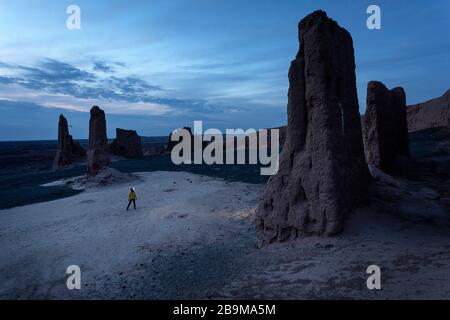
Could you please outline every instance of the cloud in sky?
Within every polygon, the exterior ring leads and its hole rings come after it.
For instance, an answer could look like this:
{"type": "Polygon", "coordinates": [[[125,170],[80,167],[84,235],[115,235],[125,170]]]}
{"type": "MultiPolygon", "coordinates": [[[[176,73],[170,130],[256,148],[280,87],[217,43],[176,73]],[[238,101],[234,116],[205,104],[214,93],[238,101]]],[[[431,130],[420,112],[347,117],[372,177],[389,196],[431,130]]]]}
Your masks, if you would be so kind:
{"type": "Polygon", "coordinates": [[[107,62],[99,61],[95,61],[94,63],[93,70],[95,71],[99,71],[107,73],[115,72],[113,71],[115,70],[113,66],[106,63],[107,62]]]}
{"type": "MultiPolygon", "coordinates": [[[[265,101],[256,102],[253,106],[247,99],[232,98],[232,94],[228,93],[227,105],[219,99],[214,103],[199,99],[169,97],[171,92],[156,84],[151,84],[138,76],[118,74],[113,68],[107,72],[95,70],[97,60],[87,64],[82,68],[58,60],[46,58],[38,61],[35,65],[24,65],[0,61],[0,95],[0,111],[2,115],[0,122],[0,140],[54,139],[57,121],[60,112],[66,114],[72,126],[72,134],[78,138],[86,138],[87,132],[88,112],[93,105],[99,105],[107,112],[108,126],[108,136],[113,137],[115,128],[119,127],[137,130],[141,135],[166,135],[175,128],[192,125],[195,120],[203,120],[206,126],[221,128],[240,127],[245,128],[251,125],[255,128],[269,127],[279,112],[277,108],[263,108],[271,102],[265,101]]],[[[109,66],[115,65],[124,68],[125,64],[104,62],[101,64],[109,66]]]]}
{"type": "MultiPolygon", "coordinates": [[[[78,98],[86,99],[101,98],[108,100],[124,101],[131,102],[143,102],[152,98],[151,92],[157,90],[161,90],[158,86],[153,86],[138,78],[130,76],[125,78],[110,76],[103,78],[92,72],[83,70],[67,63],[51,59],[45,59],[36,66],[31,67],[22,65],[17,65],[1,62],[0,67],[13,71],[14,75],[1,77],[3,83],[13,83],[27,89],[37,90],[49,93],[69,95],[78,98]]],[[[97,61],[92,69],[98,68],[97,61]]],[[[104,69],[107,65],[102,63],[104,69]]],[[[112,68],[107,70],[112,73],[112,68]]]]}
{"type": "MultiPolygon", "coordinates": [[[[73,109],[67,109],[67,104],[62,102],[64,109],[55,104],[50,107],[36,103],[12,100],[0,100],[0,129],[0,141],[5,140],[54,140],[57,136],[57,127],[59,114],[63,113],[68,118],[71,134],[78,139],[87,139],[88,133],[89,113],[83,110],[73,109]]],[[[202,120],[205,128],[261,128],[270,127],[278,112],[277,110],[270,109],[265,112],[257,113],[239,110],[240,117],[236,118],[232,112],[220,116],[213,114],[206,118],[200,118],[195,115],[188,113],[180,117],[169,113],[154,113],[150,115],[142,112],[122,114],[111,112],[106,112],[108,138],[115,138],[115,128],[120,128],[136,130],[142,136],[166,136],[175,128],[186,126],[192,126],[195,120],[202,120]]]]}
{"type": "MultiPolygon", "coordinates": [[[[351,33],[354,39],[360,112],[365,111],[365,94],[367,82],[373,80],[383,81],[388,87],[402,86],[406,89],[408,103],[417,103],[440,95],[447,90],[450,82],[450,63],[446,55],[450,48],[450,41],[448,36],[450,8],[449,0],[435,0],[425,4],[419,0],[400,1],[380,0],[376,3],[382,8],[382,30],[376,31],[368,30],[365,24],[369,2],[349,0],[332,1],[328,0],[305,1],[291,0],[270,1],[252,0],[245,1],[233,0],[175,0],[171,1],[77,0],[82,12],[82,30],[70,31],[65,28],[67,2],[58,0],[34,1],[16,0],[7,3],[0,1],[0,15],[2,23],[0,30],[0,101],[13,101],[25,108],[32,103],[40,108],[74,110],[85,112],[94,104],[98,104],[109,113],[119,116],[134,117],[132,121],[150,123],[142,134],[166,134],[169,127],[183,126],[192,119],[205,120],[221,129],[228,127],[273,127],[285,124],[288,82],[288,68],[298,49],[297,23],[302,17],[316,9],[323,9],[351,33]]],[[[6,112],[12,112],[14,105],[9,104],[6,112]]],[[[31,117],[27,123],[33,124],[31,117]]]]}
{"type": "Polygon", "coordinates": [[[72,109],[76,109],[75,105],[79,105],[78,109],[83,110],[83,106],[97,104],[104,106],[112,112],[127,114],[131,113],[154,114],[193,112],[203,112],[214,109],[204,101],[191,99],[182,99],[163,97],[157,94],[165,90],[157,85],[153,85],[138,77],[130,75],[122,77],[114,75],[114,69],[104,62],[93,62],[92,71],[84,70],[67,63],[48,58],[41,61],[35,66],[27,66],[0,62],[0,69],[8,69],[9,76],[0,76],[0,84],[7,85],[13,85],[25,89],[8,95],[8,90],[4,90],[0,97],[12,99],[27,99],[27,96],[44,105],[72,109]],[[97,72],[100,67],[102,73],[109,73],[105,77],[97,72]]]}

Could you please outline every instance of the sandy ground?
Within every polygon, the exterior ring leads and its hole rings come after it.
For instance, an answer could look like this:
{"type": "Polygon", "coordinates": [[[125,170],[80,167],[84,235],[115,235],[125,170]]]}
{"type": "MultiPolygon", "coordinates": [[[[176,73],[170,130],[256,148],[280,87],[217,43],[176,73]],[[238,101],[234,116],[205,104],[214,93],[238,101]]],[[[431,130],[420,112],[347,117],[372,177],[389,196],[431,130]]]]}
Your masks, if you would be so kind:
{"type": "Polygon", "coordinates": [[[449,227],[414,223],[383,213],[380,209],[366,208],[357,211],[350,220],[344,234],[333,239],[309,238],[257,249],[254,227],[254,213],[263,185],[230,182],[181,172],[154,172],[139,174],[140,180],[133,183],[138,195],[138,210],[125,211],[128,184],[92,189],[75,196],[55,201],[0,211],[0,298],[7,299],[105,298],[146,299],[188,299],[272,298],[276,299],[353,298],[383,299],[388,298],[450,298],[450,232],[449,227]],[[381,267],[382,291],[369,291],[366,286],[366,269],[371,263],[381,267]],[[80,265],[82,276],[82,290],[69,291],[66,286],[66,268],[70,265],[80,265]]]}

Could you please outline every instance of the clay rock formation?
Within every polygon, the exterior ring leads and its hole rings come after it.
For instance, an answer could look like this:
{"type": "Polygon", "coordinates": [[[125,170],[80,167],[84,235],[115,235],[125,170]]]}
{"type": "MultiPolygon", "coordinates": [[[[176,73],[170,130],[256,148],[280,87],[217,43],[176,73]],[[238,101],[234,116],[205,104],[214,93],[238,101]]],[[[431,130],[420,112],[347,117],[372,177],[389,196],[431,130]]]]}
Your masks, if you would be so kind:
{"type": "Polygon", "coordinates": [[[390,171],[394,161],[401,156],[409,157],[410,153],[406,111],[406,96],[403,88],[398,87],[390,90],[382,83],[377,81],[373,81],[368,83],[367,92],[367,106],[365,115],[363,118],[363,131],[365,150],[366,162],[386,172],[390,171]]]}
{"type": "Polygon", "coordinates": [[[138,158],[143,156],[143,150],[140,137],[136,131],[117,128],[116,131],[116,137],[110,146],[110,150],[113,154],[127,158],[138,158]]]}
{"type": "Polygon", "coordinates": [[[72,137],[69,133],[67,119],[61,114],[59,118],[58,131],[58,144],[57,151],[55,157],[53,166],[55,169],[70,165],[81,158],[86,156],[86,152],[82,146],[78,142],[74,142],[72,137]]]}
{"type": "Polygon", "coordinates": [[[448,90],[443,96],[439,98],[433,99],[429,101],[410,106],[408,106],[407,111],[407,115],[408,125],[409,131],[418,131],[420,130],[438,127],[450,127],[450,90],[448,90]]]}
{"type": "Polygon", "coordinates": [[[288,119],[287,138],[281,154],[278,173],[270,179],[262,195],[256,215],[256,228],[261,245],[308,235],[323,235],[330,236],[338,233],[342,230],[346,218],[356,206],[366,202],[370,176],[364,156],[361,125],[356,88],[354,53],[351,35],[322,11],[316,11],[303,19],[299,25],[300,50],[291,65],[289,73],[290,86],[288,96],[288,119]]]}
{"type": "Polygon", "coordinates": [[[110,158],[107,152],[108,148],[108,143],[106,129],[106,124],[105,113],[98,106],[94,106],[90,111],[89,132],[89,146],[87,154],[88,162],[88,174],[91,176],[96,176],[103,168],[107,167],[110,163],[110,158]]]}

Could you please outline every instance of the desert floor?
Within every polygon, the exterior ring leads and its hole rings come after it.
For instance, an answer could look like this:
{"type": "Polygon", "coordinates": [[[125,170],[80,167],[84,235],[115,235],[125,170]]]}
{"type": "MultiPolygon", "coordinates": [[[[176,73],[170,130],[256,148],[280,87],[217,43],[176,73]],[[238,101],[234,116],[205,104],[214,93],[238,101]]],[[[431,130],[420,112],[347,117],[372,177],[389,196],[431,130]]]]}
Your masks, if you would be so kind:
{"type": "Polygon", "coordinates": [[[450,229],[445,226],[414,223],[390,215],[372,207],[360,209],[350,218],[345,233],[335,238],[307,238],[257,249],[254,225],[254,213],[263,185],[233,182],[182,172],[155,172],[138,174],[139,180],[133,183],[138,195],[138,210],[125,211],[129,183],[93,189],[69,198],[0,211],[0,298],[87,299],[168,299],[208,299],[261,298],[265,299],[364,298],[374,299],[397,298],[450,298],[450,229]],[[369,291],[366,286],[366,268],[373,264],[380,265],[382,286],[380,291],[369,291]],[[77,264],[81,269],[81,290],[68,290],[66,286],[66,267],[77,264]]]}

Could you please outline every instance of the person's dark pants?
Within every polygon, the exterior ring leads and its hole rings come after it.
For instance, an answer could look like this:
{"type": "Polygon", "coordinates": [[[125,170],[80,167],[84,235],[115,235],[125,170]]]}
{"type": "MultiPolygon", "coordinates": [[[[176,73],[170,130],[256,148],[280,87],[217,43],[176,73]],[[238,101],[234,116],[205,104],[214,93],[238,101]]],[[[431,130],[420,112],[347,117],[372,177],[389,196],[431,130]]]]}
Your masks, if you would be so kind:
{"type": "Polygon", "coordinates": [[[128,211],[131,204],[132,202],[135,210],[136,210],[136,204],[135,200],[129,200],[128,207],[127,205],[127,209],[128,211]]]}

